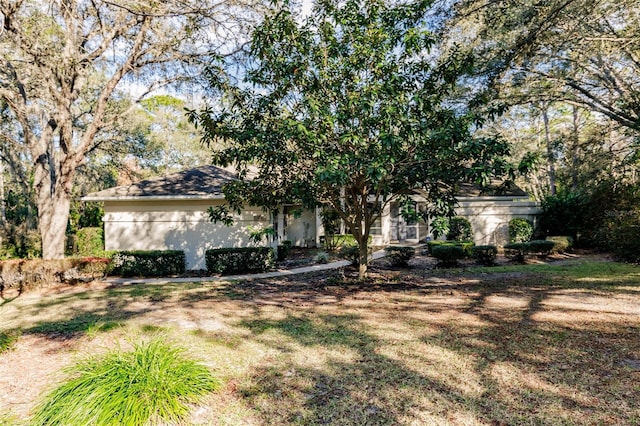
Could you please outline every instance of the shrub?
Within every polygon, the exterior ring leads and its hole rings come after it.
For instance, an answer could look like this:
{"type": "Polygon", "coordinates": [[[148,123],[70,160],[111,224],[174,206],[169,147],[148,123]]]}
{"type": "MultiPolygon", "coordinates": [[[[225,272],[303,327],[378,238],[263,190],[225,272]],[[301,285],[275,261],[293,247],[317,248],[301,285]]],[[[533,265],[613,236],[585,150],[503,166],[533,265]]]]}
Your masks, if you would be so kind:
{"type": "Polygon", "coordinates": [[[481,245],[479,246],[474,246],[472,249],[472,257],[480,264],[487,266],[491,266],[495,265],[498,250],[496,246],[492,245],[481,245]]]}
{"type": "Polygon", "coordinates": [[[555,244],[553,241],[541,240],[532,240],[527,243],[529,247],[528,249],[529,253],[538,254],[536,255],[545,256],[549,255],[553,251],[555,244]]]}
{"type": "Polygon", "coordinates": [[[449,267],[457,265],[459,260],[466,258],[465,252],[462,246],[454,244],[444,244],[442,245],[438,245],[433,247],[432,251],[432,255],[439,260],[441,266],[449,267]]]}
{"type": "Polygon", "coordinates": [[[427,244],[427,250],[429,255],[433,256],[433,248],[440,246],[452,246],[450,245],[458,246],[462,248],[466,258],[472,256],[472,248],[476,245],[472,242],[466,241],[445,241],[439,240],[437,241],[429,241],[427,244]]]}
{"type": "Polygon", "coordinates": [[[281,261],[285,260],[288,256],[291,250],[293,244],[292,241],[288,240],[283,240],[281,244],[277,246],[277,261],[281,261]]]}
{"type": "Polygon", "coordinates": [[[437,246],[446,244],[450,244],[451,243],[446,241],[440,240],[433,240],[427,242],[427,252],[431,257],[433,254],[433,248],[437,246]]]}
{"type": "Polygon", "coordinates": [[[613,255],[618,260],[628,262],[636,263],[640,262],[640,210],[630,210],[610,217],[602,233],[606,241],[606,247],[613,255]]]}
{"type": "Polygon", "coordinates": [[[208,273],[219,273],[223,274],[249,272],[262,272],[270,270],[274,267],[274,250],[270,247],[246,247],[242,248],[228,248],[210,249],[205,252],[206,265],[208,273]]]}
{"type": "Polygon", "coordinates": [[[573,246],[573,238],[569,236],[550,236],[545,239],[554,242],[555,244],[553,251],[557,253],[563,253],[569,251],[573,246]]]}
{"type": "Polygon", "coordinates": [[[509,221],[509,239],[510,243],[517,243],[526,242],[530,240],[533,234],[533,227],[532,222],[528,220],[523,218],[514,218],[509,221]]]}
{"type": "MultiPolygon", "coordinates": [[[[352,234],[336,234],[331,236],[326,236],[324,245],[327,250],[330,250],[330,247],[339,248],[345,246],[358,246],[357,242],[352,234]]],[[[372,236],[368,236],[368,245],[370,246],[372,242],[372,236]]]]}
{"type": "Polygon", "coordinates": [[[221,385],[211,374],[206,367],[188,358],[184,350],[156,339],[148,343],[136,344],[131,352],[113,351],[100,358],[91,357],[65,369],[70,379],[46,395],[37,407],[32,421],[34,425],[120,425],[175,424],[183,420],[189,412],[189,405],[198,402],[206,393],[216,390],[221,385]]]}
{"type": "Polygon", "coordinates": [[[386,256],[392,266],[397,267],[404,267],[408,266],[409,260],[414,257],[415,253],[415,248],[411,247],[391,246],[385,248],[386,256]]]}
{"type": "Polygon", "coordinates": [[[121,251],[113,253],[112,262],[112,267],[110,273],[114,275],[129,276],[169,276],[184,273],[186,268],[186,261],[184,251],[170,250],[160,250],[156,251],[121,251]]]}
{"type": "Polygon", "coordinates": [[[338,255],[342,258],[350,261],[352,265],[356,266],[359,265],[359,257],[360,253],[358,245],[344,245],[339,248],[338,255]]]}
{"type": "Polygon", "coordinates": [[[75,242],[76,246],[76,253],[80,256],[100,256],[104,253],[103,232],[102,228],[92,227],[90,228],[82,228],[77,231],[75,242]]]}
{"type": "Polygon", "coordinates": [[[469,241],[473,240],[473,235],[471,223],[465,218],[461,217],[454,217],[449,220],[449,229],[446,236],[446,239],[452,241],[469,241]]]}
{"type": "Polygon", "coordinates": [[[519,262],[524,262],[525,257],[529,250],[529,245],[526,243],[520,242],[518,243],[511,243],[504,246],[504,252],[505,256],[519,262]]]}
{"type": "Polygon", "coordinates": [[[601,206],[603,210],[609,209],[612,201],[608,201],[605,206],[601,203],[595,203],[594,195],[581,191],[574,192],[561,192],[556,195],[549,195],[542,201],[541,206],[542,212],[539,218],[539,225],[541,229],[545,234],[556,235],[563,235],[568,234],[576,241],[580,234],[589,233],[593,232],[592,227],[598,228],[602,220],[597,217],[602,215],[602,212],[592,208],[593,204],[601,206]]]}
{"type": "Polygon", "coordinates": [[[319,264],[325,264],[329,262],[329,254],[326,252],[322,251],[317,253],[314,258],[314,263],[319,264]]]}

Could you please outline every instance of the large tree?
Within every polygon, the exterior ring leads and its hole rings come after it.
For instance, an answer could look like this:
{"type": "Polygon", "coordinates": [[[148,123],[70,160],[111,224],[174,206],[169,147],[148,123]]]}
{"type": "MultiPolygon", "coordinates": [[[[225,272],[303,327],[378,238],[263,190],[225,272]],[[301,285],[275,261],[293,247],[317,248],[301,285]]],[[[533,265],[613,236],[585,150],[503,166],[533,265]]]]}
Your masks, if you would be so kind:
{"type": "Polygon", "coordinates": [[[636,132],[640,129],[640,7],[637,0],[456,0],[455,19],[450,21],[450,35],[471,48],[484,60],[481,75],[495,101],[510,105],[532,101],[541,102],[560,101],[599,113],[636,132]]]}
{"type": "Polygon", "coordinates": [[[141,0],[0,0],[0,102],[8,108],[13,131],[7,126],[0,127],[0,140],[30,163],[44,258],[62,257],[64,253],[65,232],[76,171],[90,153],[107,141],[111,141],[125,123],[133,105],[123,101],[119,93],[128,87],[144,94],[169,83],[184,82],[196,77],[203,64],[210,63],[212,56],[229,53],[228,39],[244,35],[245,25],[252,21],[258,0],[168,0],[160,2],[141,0]]]}
{"type": "Polygon", "coordinates": [[[439,40],[430,27],[434,23],[429,17],[431,1],[392,2],[380,0],[318,0],[311,15],[301,23],[285,5],[254,31],[250,52],[250,67],[236,85],[212,69],[211,87],[225,93],[227,102],[221,107],[207,109],[191,117],[203,128],[205,141],[216,144],[214,160],[221,165],[234,164],[243,179],[224,188],[228,205],[212,211],[213,218],[221,221],[230,210],[249,204],[275,210],[286,202],[301,203],[309,207],[323,205],[336,211],[359,245],[359,278],[365,277],[368,260],[368,238],[372,226],[386,205],[418,189],[433,202],[434,212],[452,211],[458,182],[466,180],[485,181],[495,174],[503,172],[506,165],[501,159],[508,151],[506,144],[490,138],[472,139],[469,129],[478,122],[456,95],[459,79],[472,68],[472,61],[454,48],[436,47],[439,40]]]}

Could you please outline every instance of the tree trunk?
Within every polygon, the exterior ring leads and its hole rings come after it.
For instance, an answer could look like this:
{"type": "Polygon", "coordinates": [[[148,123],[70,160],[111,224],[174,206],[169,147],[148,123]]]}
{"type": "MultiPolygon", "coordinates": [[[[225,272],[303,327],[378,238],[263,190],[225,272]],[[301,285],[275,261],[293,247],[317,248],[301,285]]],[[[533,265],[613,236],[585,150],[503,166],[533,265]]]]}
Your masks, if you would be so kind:
{"type": "Polygon", "coordinates": [[[359,267],[358,280],[361,281],[365,279],[367,271],[368,263],[369,259],[368,258],[368,236],[365,236],[362,241],[359,242],[359,267]]]}
{"type": "Polygon", "coordinates": [[[55,259],[64,258],[65,253],[66,231],[69,214],[71,199],[67,194],[52,194],[52,196],[47,197],[39,192],[37,197],[38,213],[38,227],[42,242],[42,259],[55,259]]]}
{"type": "Polygon", "coordinates": [[[542,110],[542,115],[544,124],[545,136],[546,147],[547,151],[548,169],[549,189],[550,195],[555,196],[557,191],[556,190],[556,181],[555,158],[552,143],[550,136],[549,121],[547,107],[546,105],[542,110]]]}
{"type": "Polygon", "coordinates": [[[65,253],[66,231],[70,210],[72,187],[76,169],[78,165],[76,157],[63,154],[56,156],[55,151],[49,147],[53,145],[53,139],[41,138],[32,150],[32,154],[36,161],[34,173],[34,182],[37,208],[38,212],[38,228],[42,242],[42,259],[56,259],[63,258],[65,253]]]}
{"type": "Polygon", "coordinates": [[[578,166],[579,136],[579,126],[578,107],[574,105],[573,108],[573,118],[572,122],[573,126],[572,131],[571,163],[572,161],[571,176],[572,188],[575,192],[578,188],[578,166]]]}

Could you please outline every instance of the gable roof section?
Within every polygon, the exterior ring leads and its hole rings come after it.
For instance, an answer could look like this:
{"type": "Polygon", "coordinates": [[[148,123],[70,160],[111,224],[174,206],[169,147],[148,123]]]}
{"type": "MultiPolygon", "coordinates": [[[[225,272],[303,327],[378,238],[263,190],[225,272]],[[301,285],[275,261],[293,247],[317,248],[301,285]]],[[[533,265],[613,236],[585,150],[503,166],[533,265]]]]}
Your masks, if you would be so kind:
{"type": "Polygon", "coordinates": [[[81,199],[85,201],[152,200],[161,199],[166,200],[199,199],[223,199],[222,185],[237,179],[237,174],[213,165],[207,165],[164,176],[143,180],[134,184],[115,187],[89,194],[81,199]]]}

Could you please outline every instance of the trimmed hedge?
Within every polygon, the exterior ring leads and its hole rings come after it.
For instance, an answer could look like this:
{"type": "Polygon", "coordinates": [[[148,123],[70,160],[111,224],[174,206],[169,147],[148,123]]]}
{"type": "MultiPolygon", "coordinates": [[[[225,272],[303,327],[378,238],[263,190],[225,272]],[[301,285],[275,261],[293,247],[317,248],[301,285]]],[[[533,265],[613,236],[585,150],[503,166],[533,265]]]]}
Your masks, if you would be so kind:
{"type": "Polygon", "coordinates": [[[395,267],[404,267],[408,266],[409,260],[414,257],[415,253],[415,249],[412,247],[394,246],[390,246],[385,248],[386,256],[390,264],[395,267]]]}
{"type": "Polygon", "coordinates": [[[440,261],[440,266],[448,267],[457,265],[459,260],[464,259],[466,255],[465,251],[461,245],[451,244],[447,245],[443,244],[441,245],[437,245],[432,248],[432,256],[436,258],[440,261]]]}
{"type": "Polygon", "coordinates": [[[520,242],[518,243],[514,243],[508,244],[504,246],[504,251],[505,257],[513,259],[519,262],[523,262],[526,256],[529,252],[529,247],[527,243],[520,242]]]}
{"type": "Polygon", "coordinates": [[[555,243],[553,250],[556,253],[563,253],[569,251],[573,246],[573,238],[569,236],[550,236],[546,238],[547,241],[551,241],[555,243]]]}
{"type": "Polygon", "coordinates": [[[115,252],[112,257],[112,268],[110,272],[111,275],[120,275],[125,277],[136,276],[160,277],[185,273],[186,267],[186,260],[184,251],[172,250],[158,250],[154,251],[123,251],[115,252]]]}
{"type": "Polygon", "coordinates": [[[529,249],[530,253],[536,254],[541,256],[545,256],[549,255],[553,251],[555,244],[553,241],[543,240],[532,240],[527,243],[529,245],[529,249]]]}
{"type": "Polygon", "coordinates": [[[277,247],[277,260],[280,261],[284,261],[288,256],[292,248],[293,244],[294,243],[290,240],[283,240],[277,247]]]}
{"type": "Polygon", "coordinates": [[[205,252],[206,265],[208,273],[218,273],[222,274],[252,272],[264,272],[272,269],[275,265],[275,257],[274,250],[270,247],[244,247],[242,248],[228,248],[210,249],[205,252]]]}
{"type": "Polygon", "coordinates": [[[437,240],[433,241],[429,241],[427,244],[427,250],[429,255],[433,256],[433,249],[438,246],[458,246],[462,248],[464,253],[465,253],[465,257],[470,257],[472,254],[472,248],[476,245],[472,242],[468,241],[448,241],[437,240]]]}
{"type": "Polygon", "coordinates": [[[540,240],[533,240],[528,242],[514,243],[508,244],[504,246],[505,256],[520,262],[523,262],[527,254],[533,254],[541,256],[547,256],[552,252],[555,245],[554,241],[540,240]]]}
{"type": "Polygon", "coordinates": [[[472,257],[480,264],[487,266],[492,266],[496,264],[496,260],[498,251],[496,246],[492,245],[480,245],[472,248],[472,257]]]}

